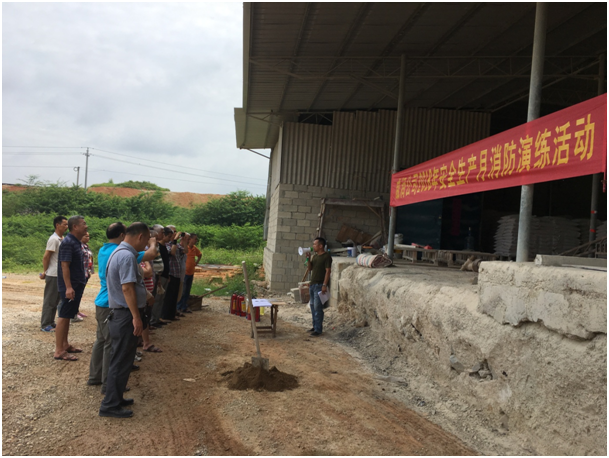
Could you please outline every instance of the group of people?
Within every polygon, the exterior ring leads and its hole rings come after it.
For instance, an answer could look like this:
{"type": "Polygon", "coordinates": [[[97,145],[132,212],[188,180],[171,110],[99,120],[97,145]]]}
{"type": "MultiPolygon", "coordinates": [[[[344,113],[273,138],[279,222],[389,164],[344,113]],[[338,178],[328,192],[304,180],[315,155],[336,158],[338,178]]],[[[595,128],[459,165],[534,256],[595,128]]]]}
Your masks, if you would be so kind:
{"type": "MultiPolygon", "coordinates": [[[[174,226],[155,225],[151,227],[141,222],[132,223],[128,228],[122,222],[114,222],[106,229],[107,241],[98,253],[98,272],[101,288],[95,300],[96,309],[97,333],[90,362],[89,385],[101,385],[101,391],[105,396],[98,411],[100,416],[124,418],[132,416],[133,411],[123,408],[134,403],[133,399],[124,398],[130,372],[140,368],[134,364],[139,344],[144,351],[158,353],[161,349],[152,344],[150,332],[191,313],[187,304],[196,267],[202,255],[196,246],[197,235],[176,231],[174,226]]],[[[87,244],[89,240],[88,228],[84,217],[77,215],[70,218],[59,216],[54,219],[55,232],[49,238],[43,260],[44,273],[39,276],[46,281],[40,330],[47,332],[55,331],[56,342],[54,356],[56,360],[77,361],[75,354],[83,351],[68,342],[70,322],[78,317],[80,305],[85,287],[93,272],[93,255],[87,244]]]]}

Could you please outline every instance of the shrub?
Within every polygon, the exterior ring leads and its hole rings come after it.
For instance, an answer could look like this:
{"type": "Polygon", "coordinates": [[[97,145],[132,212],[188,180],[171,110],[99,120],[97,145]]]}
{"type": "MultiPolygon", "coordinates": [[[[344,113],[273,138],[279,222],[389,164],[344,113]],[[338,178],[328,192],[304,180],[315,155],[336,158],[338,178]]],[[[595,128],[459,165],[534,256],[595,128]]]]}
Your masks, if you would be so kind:
{"type": "Polygon", "coordinates": [[[236,191],[220,198],[213,199],[205,204],[195,206],[192,212],[192,222],[199,225],[243,226],[247,224],[256,225],[263,225],[266,207],[266,198],[263,196],[254,196],[246,191],[236,191]]]}

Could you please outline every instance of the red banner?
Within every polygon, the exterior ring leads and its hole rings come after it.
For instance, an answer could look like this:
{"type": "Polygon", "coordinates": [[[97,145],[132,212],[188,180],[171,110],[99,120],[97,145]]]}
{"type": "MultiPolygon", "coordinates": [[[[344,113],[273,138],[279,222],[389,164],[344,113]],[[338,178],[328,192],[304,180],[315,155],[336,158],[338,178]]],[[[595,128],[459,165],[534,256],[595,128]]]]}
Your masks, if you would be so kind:
{"type": "Polygon", "coordinates": [[[485,139],[392,175],[391,192],[391,207],[399,206],[446,197],[587,175],[606,171],[607,157],[607,100],[605,94],[485,139]]]}

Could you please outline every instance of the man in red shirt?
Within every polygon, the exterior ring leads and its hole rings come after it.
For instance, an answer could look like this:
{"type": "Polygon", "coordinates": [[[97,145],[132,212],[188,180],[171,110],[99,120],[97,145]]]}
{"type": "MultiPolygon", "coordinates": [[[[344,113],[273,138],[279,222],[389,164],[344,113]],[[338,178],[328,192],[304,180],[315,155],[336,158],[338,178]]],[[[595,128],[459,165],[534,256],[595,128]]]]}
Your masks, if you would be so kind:
{"type": "Polygon", "coordinates": [[[186,262],[185,274],[183,288],[182,297],[180,301],[177,305],[177,310],[181,312],[192,313],[191,311],[187,309],[187,302],[190,295],[191,288],[193,283],[195,268],[202,256],[202,254],[196,246],[198,239],[197,234],[191,234],[188,244],[188,252],[186,262]]]}

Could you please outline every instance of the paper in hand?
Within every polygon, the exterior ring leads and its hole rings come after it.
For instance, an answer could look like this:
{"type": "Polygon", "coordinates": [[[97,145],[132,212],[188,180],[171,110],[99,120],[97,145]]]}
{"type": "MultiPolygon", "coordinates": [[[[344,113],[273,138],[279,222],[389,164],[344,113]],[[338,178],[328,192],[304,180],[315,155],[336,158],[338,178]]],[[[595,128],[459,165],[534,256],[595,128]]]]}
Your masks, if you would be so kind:
{"type": "Polygon", "coordinates": [[[321,292],[318,292],[319,297],[322,304],[322,305],[326,303],[329,299],[329,295],[326,291],[326,293],[324,293],[320,291],[321,292]]]}

